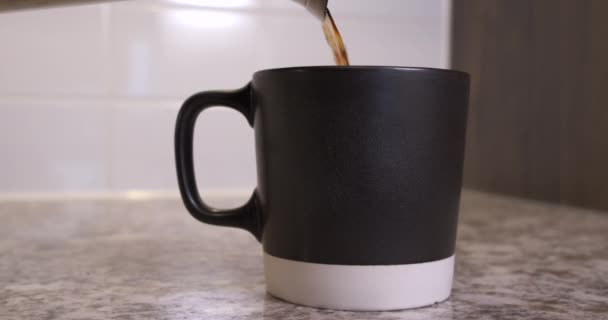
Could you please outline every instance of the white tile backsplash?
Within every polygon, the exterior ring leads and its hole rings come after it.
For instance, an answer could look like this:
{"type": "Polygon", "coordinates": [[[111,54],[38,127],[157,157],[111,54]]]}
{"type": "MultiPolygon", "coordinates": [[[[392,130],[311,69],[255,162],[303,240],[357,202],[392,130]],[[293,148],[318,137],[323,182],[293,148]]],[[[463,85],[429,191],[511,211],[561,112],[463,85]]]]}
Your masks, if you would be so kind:
{"type": "Polygon", "coordinates": [[[173,122],[176,117],[178,101],[144,102],[123,100],[111,103],[110,130],[110,146],[108,167],[108,187],[113,190],[123,190],[140,189],[142,185],[150,189],[173,189],[177,188],[172,150],[173,146],[173,122]]]}
{"type": "Polygon", "coordinates": [[[46,191],[51,190],[61,191],[94,190],[108,185],[107,164],[109,157],[109,137],[110,111],[102,104],[94,102],[85,102],[79,103],[62,101],[61,103],[51,103],[43,106],[35,104],[20,102],[1,105],[0,146],[2,152],[0,174],[0,192],[46,191]]]}
{"type": "Polygon", "coordinates": [[[101,7],[87,5],[69,8],[26,11],[0,14],[0,62],[0,96],[25,95],[101,95],[106,93],[106,80],[104,76],[105,65],[111,63],[104,58],[104,37],[101,7]]]}
{"type": "MultiPolygon", "coordinates": [[[[176,190],[173,154],[173,133],[175,117],[181,102],[189,95],[202,90],[241,87],[259,69],[300,65],[332,65],[332,58],[318,22],[298,5],[286,0],[151,0],[118,2],[6,13],[0,13],[0,137],[0,193],[73,191],[176,190]]],[[[449,0],[330,0],[329,5],[345,40],[352,64],[446,67],[449,48],[448,15],[449,0]]],[[[241,115],[231,110],[218,108],[204,112],[197,123],[195,151],[197,175],[203,194],[219,190],[251,190],[255,184],[255,160],[252,130],[241,115]]]]}
{"type": "MultiPolygon", "coordinates": [[[[164,190],[177,188],[174,163],[173,144],[174,121],[176,117],[178,101],[146,102],[122,102],[112,103],[109,173],[110,177],[108,185],[112,190],[120,190],[141,189],[143,185],[148,189],[164,190]]],[[[251,190],[255,185],[255,159],[253,131],[243,116],[235,111],[222,108],[211,108],[200,114],[195,130],[195,144],[194,148],[195,166],[199,188],[204,192],[209,190],[222,191],[234,189],[243,190],[251,190]]]]}

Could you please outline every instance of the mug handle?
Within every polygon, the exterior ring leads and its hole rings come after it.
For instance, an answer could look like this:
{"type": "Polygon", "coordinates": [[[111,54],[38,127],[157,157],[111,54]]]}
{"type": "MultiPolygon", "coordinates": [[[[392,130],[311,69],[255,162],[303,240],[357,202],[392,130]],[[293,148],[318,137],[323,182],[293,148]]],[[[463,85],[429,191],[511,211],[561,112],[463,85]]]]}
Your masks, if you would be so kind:
{"type": "Polygon", "coordinates": [[[262,233],[261,212],[258,197],[255,190],[248,202],[239,208],[223,210],[213,208],[205,204],[198,191],[195,175],[193,159],[193,135],[196,121],[199,113],[212,106],[223,106],[232,108],[238,111],[246,117],[249,123],[253,128],[253,107],[251,103],[250,84],[240,89],[232,91],[209,91],[197,93],[186,100],[183,104],[177,116],[175,135],[175,152],[178,183],[182,199],[186,207],[193,217],[200,221],[208,224],[241,228],[250,231],[260,242],[262,233]]]}

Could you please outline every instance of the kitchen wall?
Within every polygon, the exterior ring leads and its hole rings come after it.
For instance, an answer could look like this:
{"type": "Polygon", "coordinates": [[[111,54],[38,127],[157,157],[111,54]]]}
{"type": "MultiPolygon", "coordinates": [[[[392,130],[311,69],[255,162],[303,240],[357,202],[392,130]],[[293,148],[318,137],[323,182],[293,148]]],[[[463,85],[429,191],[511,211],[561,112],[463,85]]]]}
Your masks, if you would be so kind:
{"type": "MultiPolygon", "coordinates": [[[[119,192],[141,190],[174,195],[177,189],[173,160],[173,125],[180,103],[191,94],[200,90],[241,87],[258,69],[303,65],[328,65],[333,63],[318,21],[289,0],[175,0],[171,1],[129,1],[5,13],[0,13],[0,194],[6,197],[72,193],[119,192]]],[[[346,42],[352,64],[447,67],[449,58],[449,0],[330,0],[330,7],[346,42]]],[[[218,108],[202,114],[197,125],[195,145],[198,181],[204,194],[249,190],[256,186],[253,133],[242,116],[233,111],[218,108]]]]}

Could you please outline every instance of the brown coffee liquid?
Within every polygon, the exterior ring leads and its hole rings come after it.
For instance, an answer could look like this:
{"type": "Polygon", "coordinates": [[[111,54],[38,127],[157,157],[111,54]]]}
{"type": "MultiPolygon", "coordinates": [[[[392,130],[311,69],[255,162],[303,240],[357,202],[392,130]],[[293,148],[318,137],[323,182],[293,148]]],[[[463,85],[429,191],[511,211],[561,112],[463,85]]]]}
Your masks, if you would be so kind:
{"type": "Polygon", "coordinates": [[[330,13],[328,9],[326,9],[325,16],[322,23],[322,27],[327,41],[333,53],[336,65],[348,66],[349,63],[346,50],[340,34],[330,13]]]}

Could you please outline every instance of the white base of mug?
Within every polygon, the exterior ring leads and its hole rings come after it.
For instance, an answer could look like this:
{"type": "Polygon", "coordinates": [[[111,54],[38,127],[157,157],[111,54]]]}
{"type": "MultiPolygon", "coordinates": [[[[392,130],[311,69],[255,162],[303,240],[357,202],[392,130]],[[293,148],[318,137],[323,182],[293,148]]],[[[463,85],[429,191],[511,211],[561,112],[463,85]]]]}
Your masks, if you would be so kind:
{"type": "Polygon", "coordinates": [[[444,259],[430,262],[398,265],[337,265],[312,263],[283,259],[264,253],[264,264],[267,292],[274,296],[292,303],[321,308],[341,310],[366,311],[395,310],[413,308],[429,305],[446,300],[449,296],[451,291],[454,265],[454,255],[444,259]]]}

